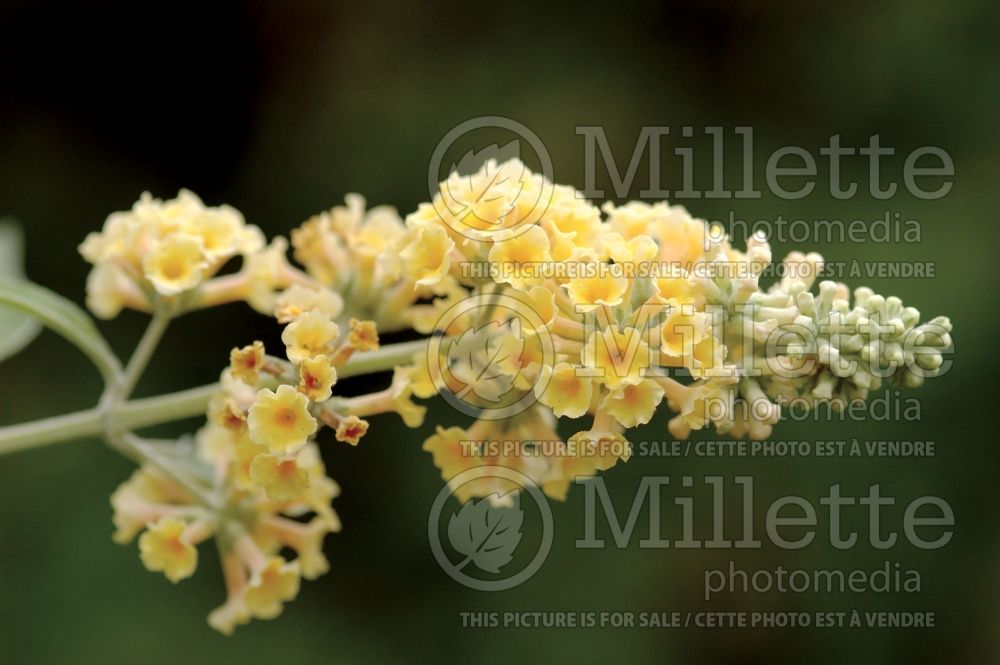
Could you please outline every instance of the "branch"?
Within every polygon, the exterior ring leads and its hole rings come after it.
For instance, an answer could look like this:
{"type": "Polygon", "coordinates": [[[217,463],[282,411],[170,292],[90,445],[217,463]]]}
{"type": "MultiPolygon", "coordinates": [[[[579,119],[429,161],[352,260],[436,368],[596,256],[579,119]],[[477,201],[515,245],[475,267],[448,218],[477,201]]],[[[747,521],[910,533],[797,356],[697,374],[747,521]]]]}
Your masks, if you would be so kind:
{"type": "MultiPolygon", "coordinates": [[[[129,401],[108,411],[98,408],[17,425],[0,428],[0,455],[71,440],[104,435],[106,423],[113,422],[116,428],[123,430],[135,430],[155,425],[204,415],[210,398],[221,388],[215,383],[165,395],[129,401]]],[[[357,354],[338,370],[338,376],[345,378],[389,370],[398,365],[412,362],[414,354],[426,349],[427,338],[385,346],[375,351],[357,354]]]]}

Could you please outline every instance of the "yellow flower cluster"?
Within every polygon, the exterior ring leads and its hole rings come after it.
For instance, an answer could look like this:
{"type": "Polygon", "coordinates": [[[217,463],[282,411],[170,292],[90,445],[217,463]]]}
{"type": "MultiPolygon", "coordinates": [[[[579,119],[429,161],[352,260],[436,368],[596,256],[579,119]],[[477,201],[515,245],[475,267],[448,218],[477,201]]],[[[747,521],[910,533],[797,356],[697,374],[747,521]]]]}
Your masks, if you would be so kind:
{"type": "MultiPolygon", "coordinates": [[[[758,236],[750,239],[745,253],[734,248],[723,231],[666,202],[595,206],[574,189],[552,184],[514,160],[503,164],[487,163],[475,175],[445,180],[438,195],[407,218],[407,242],[400,253],[402,274],[439,296],[432,305],[439,316],[437,331],[453,341],[406,369],[427,395],[439,390],[482,409],[482,416],[468,429],[440,427],[424,444],[447,481],[467,468],[494,463],[519,470],[556,498],[564,498],[569,479],[610,467],[631,454],[624,430],[650,422],[662,402],[677,414],[670,423],[671,435],[682,438],[710,424],[735,437],[766,438],[780,416],[782,399],[805,398],[812,404],[827,400],[837,409],[881,383],[873,367],[880,356],[904,357],[900,345],[905,332],[917,330],[938,350],[947,346],[950,323],[941,317],[921,333],[917,311],[859,289],[852,310],[845,285],[823,282],[818,298],[808,292],[823,263],[819,255],[794,253],[785,261],[785,278],[764,292],[757,283],[772,259],[768,243],[758,236]],[[591,427],[562,440],[555,432],[553,417],[592,417],[591,427]],[[516,306],[483,306],[447,316],[464,296],[494,303],[507,296],[516,306]],[[532,391],[538,403],[494,420],[492,414],[532,391]],[[885,325],[872,345],[859,340],[865,324],[878,319],[885,325]],[[500,456],[478,454],[475,442],[508,442],[500,456]],[[850,354],[862,364],[851,373],[837,372],[835,360],[850,354]],[[775,359],[801,371],[793,372],[775,371],[775,359]],[[784,325],[791,333],[774,336],[784,325]]],[[[486,484],[461,488],[462,498],[494,492],[486,484]]],[[[893,380],[916,384],[902,369],[893,380]]],[[[940,367],[940,356],[922,361],[930,368],[940,367]]]]}
{"type": "Polygon", "coordinates": [[[371,322],[349,321],[350,332],[341,341],[339,330],[318,295],[299,288],[281,295],[279,308],[298,311],[283,331],[288,360],[268,356],[261,341],[233,350],[218,393],[210,401],[207,424],[196,434],[198,456],[213,479],[218,504],[209,506],[182,485],[153,468],[142,468],[113,495],[117,542],[127,542],[145,528],[139,542],[142,561],[151,571],[161,571],[174,582],[192,575],[197,564],[197,544],[213,536],[218,540],[228,593],[227,602],[209,615],[210,625],[227,634],[252,618],[267,619],[280,615],[283,603],[297,595],[300,577],[312,580],[329,569],[321,548],[324,535],[339,530],[341,523],[329,503],[340,491],[326,474],[315,438],[322,424],[334,428],[336,439],[356,446],[369,425],[359,416],[398,411],[410,424],[420,424],[424,411],[409,400],[405,380],[399,380],[382,392],[350,398],[330,399],[338,369],[356,352],[376,351],[379,339],[371,322]],[[286,546],[296,551],[299,558],[288,563],[278,554],[286,546]],[[307,514],[314,515],[307,524],[300,520],[307,514]]]}
{"type": "MultiPolygon", "coordinates": [[[[428,328],[433,321],[429,307],[419,302],[443,290],[442,284],[435,291],[423,286],[424,277],[417,266],[419,259],[412,256],[413,250],[402,257],[399,251],[408,236],[406,225],[393,207],[379,206],[366,211],[364,198],[356,194],[346,196],[346,206],[337,206],[308,220],[291,234],[295,258],[318,283],[342,295],[346,316],[373,321],[383,333],[418,327],[428,328]]],[[[433,242],[426,242],[427,251],[435,252],[433,242]]]]}
{"type": "Polygon", "coordinates": [[[329,504],[339,490],[325,472],[316,441],[322,427],[329,427],[335,440],[357,446],[368,430],[368,417],[394,411],[410,428],[422,424],[426,409],[413,401],[414,389],[409,373],[399,371],[386,389],[351,397],[332,396],[339,372],[354,356],[379,350],[379,330],[400,330],[433,319],[433,307],[420,301],[435,293],[402,274],[402,260],[394,250],[407,236],[406,227],[394,209],[382,206],[365,212],[364,198],[349,194],[346,204],[312,218],[291,234],[295,257],[306,270],[294,267],[287,258],[288,243],[278,236],[268,245],[261,231],[230,206],[208,207],[194,194],[183,189],[175,199],[163,201],[144,194],[131,210],[111,214],[101,232],[89,234],[79,251],[94,267],[88,283],[88,305],[98,316],[111,319],[125,307],[174,317],[191,310],[242,300],[284,325],[282,356],[270,356],[261,341],[233,350],[219,390],[209,404],[208,421],[196,436],[197,459],[184,463],[202,471],[198,482],[211,487],[208,498],[179,480],[189,468],[176,475],[159,464],[146,464],[113,494],[115,541],[126,543],[138,536],[143,565],[175,582],[192,575],[198,563],[198,544],[213,537],[219,542],[229,599],[209,617],[211,625],[226,633],[252,618],[272,618],[297,592],[300,577],[311,579],[327,571],[321,548],[324,534],[339,530],[339,521],[329,504]],[[278,555],[283,547],[295,549],[299,558],[288,563],[278,555]],[[309,513],[314,516],[307,525],[300,520],[309,513]]]}
{"type": "MultiPolygon", "coordinates": [[[[149,312],[159,300],[175,301],[186,297],[186,304],[192,304],[190,295],[214,276],[230,259],[239,256],[249,265],[266,253],[264,236],[257,227],[246,224],[241,214],[230,206],[208,207],[193,193],[183,189],[175,199],[163,201],[145,193],[129,211],[111,213],[100,233],[91,233],[80,246],[82,256],[94,266],[87,283],[88,303],[92,311],[103,318],[113,318],[125,307],[149,312]]],[[[275,275],[275,281],[284,282],[290,278],[286,275],[275,275]]],[[[221,284],[217,282],[210,290],[218,290],[221,284]]]]}
{"type": "Polygon", "coordinates": [[[282,500],[272,499],[246,481],[246,466],[252,444],[245,436],[234,442],[221,440],[219,429],[200,437],[200,453],[219,472],[230,466],[239,469],[219,485],[219,506],[208,505],[172,478],[151,465],[142,467],[112,495],[116,542],[127,543],[141,533],[138,542],[142,562],[149,571],[161,572],[174,583],[191,576],[198,566],[198,545],[214,537],[219,547],[228,595],[226,602],[208,616],[209,623],[222,633],[231,634],[237,625],[248,623],[251,618],[270,619],[280,615],[283,603],[296,596],[300,578],[313,579],[329,570],[321,548],[325,534],[340,530],[339,519],[328,503],[340,492],[334,481],[327,478],[315,446],[303,450],[299,457],[312,481],[310,490],[282,500]],[[298,557],[289,563],[279,554],[284,547],[295,551],[298,557]],[[306,523],[300,519],[310,513],[314,516],[306,523]]]}
{"type": "MultiPolygon", "coordinates": [[[[468,427],[438,425],[423,445],[447,482],[474,466],[497,465],[518,471],[553,498],[564,499],[574,478],[607,470],[633,453],[625,430],[648,424],[664,404],[673,414],[667,431],[677,439],[710,425],[735,437],[767,438],[788,399],[841,408],[887,382],[914,387],[941,368],[952,325],[943,316],[921,324],[919,312],[896,299],[826,281],[812,291],[823,258],[794,252],[784,260],[782,278],[764,291],[758,283],[772,259],[768,243],[756,236],[737,251],[722,231],[665,202],[593,205],[572,188],[555,184],[515,161],[489,162],[473,175],[450,175],[433,198],[404,219],[390,206],[368,209],[357,194],[290,233],[298,269],[287,260],[288,243],[280,236],[269,243],[230,206],[207,207],[190,191],[164,202],[145,194],[130,211],[114,213],[79,249],[94,267],[88,282],[88,304],[96,314],[110,319],[124,307],[167,315],[242,300],[282,324],[283,354],[270,355],[260,340],[234,350],[190,455],[162,458],[142,453],[142,467],[112,495],[116,542],[138,541],[142,564],[176,582],[195,573],[200,543],[216,539],[229,596],[209,617],[210,625],[227,634],[252,618],[273,619],[297,593],[301,578],[312,579],[328,571],[322,540],[341,525],[329,502],[340,492],[323,465],[316,439],[325,426],[339,442],[358,446],[373,416],[395,412],[409,428],[422,426],[427,409],[413,400],[441,394],[457,409],[476,418],[468,427]],[[333,395],[338,378],[386,369],[408,355],[413,363],[396,365],[390,385],[369,395],[333,395]],[[410,329],[433,334],[422,353],[405,344],[389,355],[380,350],[379,333],[410,329]],[[559,431],[559,418],[590,420],[565,438],[559,431]],[[297,554],[290,562],[280,554],[287,547],[297,554]]],[[[484,477],[452,488],[458,499],[507,494],[518,488],[510,479],[484,477]]]]}

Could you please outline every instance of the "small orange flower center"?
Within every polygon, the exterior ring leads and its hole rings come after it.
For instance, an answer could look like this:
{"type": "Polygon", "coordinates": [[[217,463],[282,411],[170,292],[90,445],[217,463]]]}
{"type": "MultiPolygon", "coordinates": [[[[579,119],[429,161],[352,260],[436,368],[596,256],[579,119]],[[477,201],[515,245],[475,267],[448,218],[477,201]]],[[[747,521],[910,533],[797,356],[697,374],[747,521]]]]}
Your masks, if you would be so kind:
{"type": "Polygon", "coordinates": [[[581,382],[574,376],[564,378],[559,382],[558,387],[559,391],[563,392],[574,397],[579,394],[581,387],[581,382]]]}
{"type": "Polygon", "coordinates": [[[181,555],[185,550],[185,545],[180,540],[180,535],[175,536],[167,539],[164,544],[166,549],[173,555],[181,555]]]}
{"type": "Polygon", "coordinates": [[[291,425],[295,423],[297,418],[294,410],[290,408],[281,408],[276,412],[275,417],[276,422],[281,425],[291,425]]]}

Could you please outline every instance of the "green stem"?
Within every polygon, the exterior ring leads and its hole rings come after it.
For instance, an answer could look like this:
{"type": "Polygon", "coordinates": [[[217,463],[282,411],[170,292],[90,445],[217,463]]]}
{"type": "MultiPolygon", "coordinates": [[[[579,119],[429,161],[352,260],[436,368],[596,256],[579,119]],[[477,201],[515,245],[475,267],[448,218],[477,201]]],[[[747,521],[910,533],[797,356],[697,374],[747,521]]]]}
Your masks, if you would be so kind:
{"type": "Polygon", "coordinates": [[[338,378],[346,378],[388,370],[396,366],[413,363],[414,354],[427,350],[429,341],[425,338],[417,340],[384,346],[374,351],[355,354],[348,362],[338,369],[337,374],[338,378]]]}
{"type": "Polygon", "coordinates": [[[0,428],[0,455],[55,443],[104,434],[107,420],[112,417],[116,426],[123,429],[136,429],[197,416],[204,414],[208,401],[219,388],[219,384],[211,384],[179,392],[127,402],[108,414],[99,408],[44,419],[32,422],[0,428]]]}
{"type": "Polygon", "coordinates": [[[116,390],[116,399],[121,400],[127,399],[131,394],[171,321],[171,317],[162,313],[157,313],[152,318],[124,371],[121,381],[116,390]]]}
{"type": "MultiPolygon", "coordinates": [[[[198,416],[204,416],[208,403],[212,396],[220,390],[220,384],[214,383],[164,395],[128,401],[115,411],[114,423],[123,430],[136,430],[151,426],[198,416]]],[[[0,446],[3,441],[3,432],[0,428],[0,446]]]]}
{"type": "MultiPolygon", "coordinates": [[[[108,411],[98,408],[0,428],[0,455],[71,440],[102,435],[110,422],[120,430],[132,430],[203,415],[210,399],[220,388],[218,384],[211,384],[182,391],[149,398],[128,401],[108,411]]],[[[341,367],[337,375],[344,378],[388,370],[395,366],[411,362],[414,354],[426,348],[427,339],[384,346],[376,351],[357,354],[341,367]]]]}
{"type": "Polygon", "coordinates": [[[8,453],[72,439],[98,435],[103,431],[102,414],[97,408],[91,410],[47,418],[42,420],[0,428],[0,454],[8,453]]]}

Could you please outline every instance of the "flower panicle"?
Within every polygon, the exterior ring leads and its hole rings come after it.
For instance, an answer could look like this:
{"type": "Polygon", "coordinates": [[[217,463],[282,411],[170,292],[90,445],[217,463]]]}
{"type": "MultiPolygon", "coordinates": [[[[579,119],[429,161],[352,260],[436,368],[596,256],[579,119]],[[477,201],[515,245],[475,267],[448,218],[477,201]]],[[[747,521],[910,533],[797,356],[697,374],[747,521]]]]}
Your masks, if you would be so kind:
{"type": "MultiPolygon", "coordinates": [[[[438,358],[420,358],[406,369],[419,385],[458,394],[479,373],[482,354],[468,351],[469,342],[485,350],[516,349],[491,369],[491,377],[505,375],[509,382],[495,381],[490,388],[514,386],[536,393],[534,407],[489,426],[481,419],[467,429],[440,427],[424,444],[447,481],[471,465],[494,463],[519,469],[555,498],[566,495],[560,470],[586,476],[627,458],[628,445],[602,446],[596,455],[570,443],[625,441],[623,431],[650,422],[661,405],[674,413],[667,430],[672,438],[684,438],[708,425],[732,436],[767,439],[789,399],[812,408],[824,403],[839,410],[886,384],[914,387],[941,372],[952,343],[950,322],[943,316],[921,323],[919,311],[863,287],[850,292],[844,284],[818,280],[824,259],[817,253],[791,252],[780,265],[782,277],[766,289],[760,287],[772,264],[772,250],[763,235],[750,236],[744,250],[735,249],[724,230],[665,202],[594,205],[572,188],[553,184],[515,160],[487,164],[470,176],[445,180],[434,199],[406,218],[408,240],[400,266],[404,276],[442,295],[431,303],[439,316],[454,303],[453,289],[474,297],[512,296],[529,311],[527,315],[487,309],[444,319],[431,330],[459,340],[438,358]],[[562,444],[540,460],[535,439],[526,436],[510,455],[484,458],[468,454],[468,443],[484,433],[508,443],[522,426],[562,444]],[[592,427],[563,440],[553,431],[538,432],[545,419],[592,417],[592,427]],[[440,376],[428,376],[421,365],[437,368],[440,376]],[[540,338],[549,337],[551,348],[541,350],[540,338]],[[572,448],[584,450],[585,465],[581,461],[572,448]],[[471,263],[486,268],[462,271],[471,263]]],[[[483,394],[479,407],[491,408],[483,394]]]]}
{"type": "MultiPolygon", "coordinates": [[[[595,475],[631,458],[627,430],[654,422],[658,410],[670,411],[666,433],[679,440],[709,426],[734,437],[768,438],[788,400],[840,409],[887,384],[915,387],[946,370],[953,326],[945,316],[921,322],[920,312],[895,298],[821,279],[823,257],[793,251],[781,262],[781,278],[763,289],[773,258],[765,237],[754,235],[740,251],[722,229],[664,201],[595,205],[571,187],[558,185],[514,159],[489,162],[471,175],[450,174],[430,200],[403,218],[390,206],[369,208],[359,194],[307,220],[289,236],[270,241],[231,206],[209,207],[187,189],[165,202],[145,193],[130,210],[110,214],[102,230],[87,237],[79,251],[93,267],[87,283],[88,305],[99,317],[112,318],[125,308],[173,315],[241,300],[282,324],[281,352],[271,355],[260,340],[233,349],[186,464],[194,470],[204,491],[147,462],[111,496],[116,543],[137,541],[142,565],[176,583],[196,573],[200,545],[216,541],[228,596],[209,616],[209,624],[226,635],[252,619],[274,619],[298,593],[302,579],[312,580],[330,570],[322,548],[326,534],[341,530],[332,503],[340,488],[327,474],[319,449],[324,427],[333,441],[359,446],[375,416],[394,412],[411,429],[422,426],[428,409],[417,401],[441,394],[474,405],[475,421],[464,427],[438,423],[423,445],[446,482],[476,466],[497,465],[517,470],[551,497],[564,500],[575,477],[595,475]],[[379,335],[409,328],[439,340],[394,369],[390,385],[365,395],[339,395],[338,378],[349,375],[382,345],[379,335]],[[587,419],[569,436],[560,436],[560,420],[587,419]],[[479,308],[457,307],[472,297],[490,304],[479,308]],[[491,411],[527,404],[499,418],[491,411]]],[[[508,479],[484,478],[452,488],[459,500],[508,494],[517,487],[508,479]]]]}

